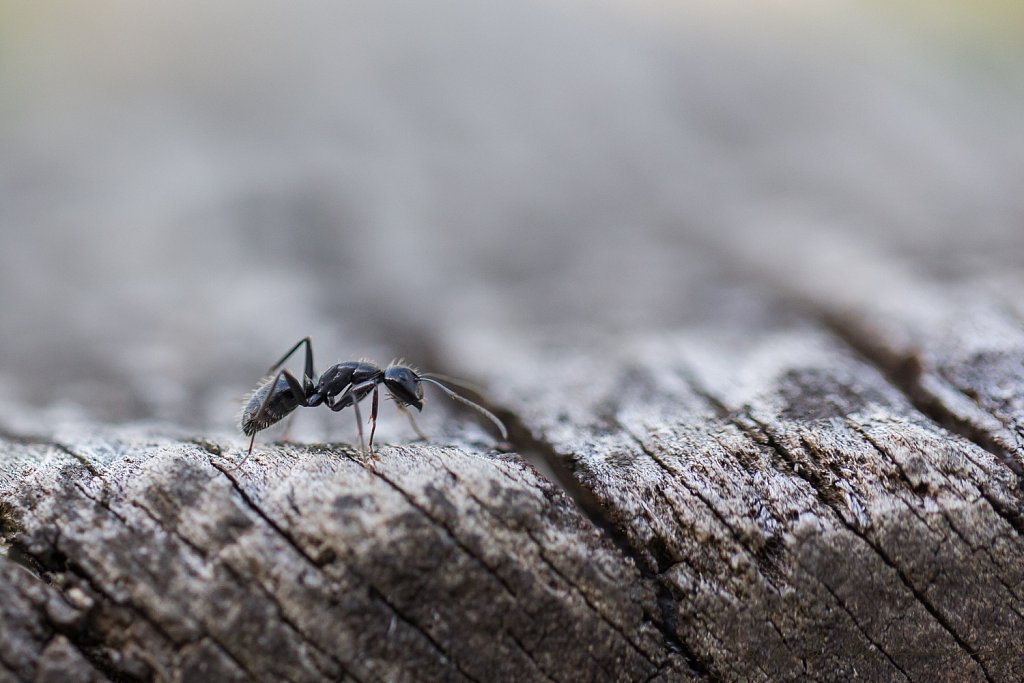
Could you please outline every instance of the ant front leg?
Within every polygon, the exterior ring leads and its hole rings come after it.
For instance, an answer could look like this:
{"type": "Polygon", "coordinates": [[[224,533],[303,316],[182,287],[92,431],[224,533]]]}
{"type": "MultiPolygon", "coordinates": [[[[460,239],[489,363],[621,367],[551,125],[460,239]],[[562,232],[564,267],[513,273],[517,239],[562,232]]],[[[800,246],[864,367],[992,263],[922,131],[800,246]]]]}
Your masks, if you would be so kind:
{"type": "Polygon", "coordinates": [[[363,434],[361,419],[361,412],[358,405],[359,398],[356,385],[348,384],[345,388],[332,399],[328,399],[327,404],[332,411],[337,412],[348,406],[346,399],[350,400],[356,416],[357,429],[359,434],[361,449],[364,454],[367,452],[363,434]]]}
{"type": "MultiPolygon", "coordinates": [[[[338,412],[348,405],[347,401],[351,401],[355,414],[361,449],[365,456],[371,453],[367,449],[363,430],[359,403],[372,388],[376,388],[377,380],[371,380],[355,385],[350,384],[328,404],[332,411],[338,412]]],[[[372,417],[376,418],[376,408],[374,408],[372,417]]]]}
{"type": "MultiPolygon", "coordinates": [[[[370,380],[361,384],[355,385],[349,390],[352,396],[352,404],[355,412],[358,431],[360,440],[360,444],[364,455],[372,455],[372,435],[371,438],[371,447],[368,451],[365,441],[361,419],[361,413],[358,403],[372,387],[374,390],[376,399],[376,391],[378,384],[376,380],[370,380]]],[[[372,410],[374,422],[376,418],[376,404],[372,410]]]]}

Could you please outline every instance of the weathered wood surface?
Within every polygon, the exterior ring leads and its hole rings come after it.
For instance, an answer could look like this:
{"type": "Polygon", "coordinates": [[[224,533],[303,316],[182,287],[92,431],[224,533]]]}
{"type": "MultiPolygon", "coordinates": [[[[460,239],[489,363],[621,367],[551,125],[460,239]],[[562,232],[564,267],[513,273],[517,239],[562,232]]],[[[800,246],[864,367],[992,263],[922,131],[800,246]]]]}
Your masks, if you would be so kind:
{"type": "Polygon", "coordinates": [[[683,19],[657,4],[300,2],[278,10],[192,0],[158,6],[104,1],[76,22],[0,9],[0,323],[0,683],[8,681],[1019,681],[1024,680],[1024,305],[1022,301],[1024,116],[1019,63],[975,42],[971,69],[871,31],[878,18],[851,6],[836,14],[808,3],[742,10],[737,3],[692,3],[683,19]],[[231,423],[240,397],[281,350],[308,333],[316,342],[318,362],[395,356],[482,384],[481,399],[510,423],[511,441],[496,448],[486,428],[434,397],[421,417],[431,441],[420,443],[386,404],[375,458],[356,453],[351,415],[300,410],[290,442],[261,434],[254,457],[235,471],[244,444],[231,423]]]}
{"type": "MultiPolygon", "coordinates": [[[[534,680],[679,678],[691,676],[687,663],[666,646],[656,594],[632,565],[576,513],[563,495],[515,458],[464,450],[423,447],[383,448],[369,461],[343,447],[281,447],[235,471],[216,445],[102,440],[68,449],[48,443],[5,444],[5,450],[19,452],[26,474],[2,494],[22,533],[17,544],[31,561],[89,603],[90,638],[77,643],[103,672],[135,679],[195,680],[201,676],[230,680],[534,680]]],[[[10,665],[31,657],[36,641],[15,645],[10,665]]]]}
{"type": "Polygon", "coordinates": [[[108,679],[94,668],[73,641],[89,642],[88,625],[85,615],[88,599],[84,593],[74,589],[63,591],[40,581],[23,568],[0,556],[0,681],[32,680],[53,682],[68,681],[96,682],[108,679]]]}
{"type": "MultiPolygon", "coordinates": [[[[798,316],[729,326],[705,326],[638,337],[498,334],[481,330],[439,336],[435,347],[460,360],[459,370],[488,383],[487,400],[512,426],[511,454],[480,450],[487,440],[478,427],[444,432],[455,448],[430,445],[384,446],[369,460],[339,444],[268,446],[236,472],[241,442],[213,437],[191,443],[110,430],[89,436],[6,436],[0,493],[5,523],[19,558],[42,576],[40,580],[5,560],[22,626],[0,657],[11,676],[44,678],[50,668],[81,664],[75,675],[150,680],[529,680],[1017,680],[1024,666],[1018,635],[1024,625],[1024,500],[1010,455],[950,431],[916,407],[921,396],[892,383],[904,375],[868,360],[828,326],[798,316]],[[516,454],[536,462],[580,498],[576,503],[516,454]]],[[[1003,351],[1021,326],[1006,317],[1003,351]]],[[[1013,373],[1000,371],[1002,386],[1016,387],[1013,373]]]]}
{"type": "MultiPolygon", "coordinates": [[[[871,365],[829,332],[806,325],[780,329],[746,326],[729,331],[702,329],[626,346],[615,343],[584,352],[579,341],[543,346],[543,364],[528,359],[542,350],[533,348],[490,376],[503,404],[514,407],[521,425],[555,457],[569,460],[577,475],[598,497],[614,525],[626,534],[639,562],[657,573],[677,600],[679,636],[712,671],[728,679],[799,677],[838,680],[864,675],[868,680],[1016,679],[1022,669],[1020,583],[1023,577],[1022,500],[1015,473],[998,456],[948,432],[920,412],[871,365]]],[[[475,338],[465,346],[480,350],[478,372],[496,367],[485,359],[508,340],[475,338]]]]}

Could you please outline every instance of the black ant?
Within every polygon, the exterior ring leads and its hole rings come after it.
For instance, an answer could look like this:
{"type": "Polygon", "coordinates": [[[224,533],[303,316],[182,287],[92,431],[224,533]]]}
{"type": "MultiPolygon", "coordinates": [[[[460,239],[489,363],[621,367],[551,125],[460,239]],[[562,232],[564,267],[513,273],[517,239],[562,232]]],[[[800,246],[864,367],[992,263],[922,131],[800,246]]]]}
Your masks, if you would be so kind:
{"type": "MultiPolygon", "coordinates": [[[[451,398],[472,408],[491,420],[497,427],[503,440],[507,440],[507,431],[500,419],[483,407],[459,395],[439,381],[440,375],[420,373],[405,365],[393,364],[384,369],[369,361],[344,362],[333,365],[317,378],[313,363],[313,355],[310,337],[305,337],[293,346],[266,374],[273,378],[264,383],[251,394],[244,406],[240,422],[241,429],[245,435],[251,435],[248,454],[239,466],[251,456],[256,434],[281,420],[298,407],[313,407],[324,404],[337,412],[349,406],[354,408],[361,446],[364,453],[372,452],[378,409],[379,385],[384,384],[397,406],[409,419],[417,434],[425,439],[406,408],[411,405],[421,412],[424,398],[423,382],[434,385],[451,398]],[[304,343],[306,347],[304,375],[301,382],[287,369],[279,369],[304,343]],[[359,402],[372,392],[372,405],[370,417],[371,428],[368,451],[364,439],[359,402]]],[[[451,383],[458,383],[449,378],[444,378],[451,383]]]]}

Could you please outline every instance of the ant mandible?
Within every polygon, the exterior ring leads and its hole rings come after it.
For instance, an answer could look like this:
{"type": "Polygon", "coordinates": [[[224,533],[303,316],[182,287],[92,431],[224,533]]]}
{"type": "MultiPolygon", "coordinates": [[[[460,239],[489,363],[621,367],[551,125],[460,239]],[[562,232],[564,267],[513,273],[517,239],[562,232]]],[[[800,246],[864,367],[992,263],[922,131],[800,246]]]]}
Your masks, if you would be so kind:
{"type": "Polygon", "coordinates": [[[491,420],[497,427],[503,440],[507,440],[507,430],[499,418],[483,407],[461,396],[440,382],[437,375],[420,373],[405,365],[393,364],[384,369],[369,361],[355,361],[338,363],[330,367],[318,378],[314,369],[311,341],[309,337],[305,337],[293,346],[266,374],[273,378],[260,385],[249,397],[243,408],[240,424],[243,434],[251,436],[248,453],[238,466],[244,463],[251,455],[256,434],[281,420],[298,407],[313,407],[324,404],[336,412],[350,406],[354,409],[361,446],[364,454],[371,453],[378,412],[379,386],[384,385],[400,410],[408,416],[415,430],[422,436],[407,410],[409,405],[421,412],[423,405],[423,382],[434,385],[451,398],[472,408],[491,420]],[[304,344],[306,348],[304,374],[301,382],[288,370],[280,367],[304,344]],[[359,402],[372,392],[372,404],[370,418],[371,428],[368,451],[364,438],[359,402]]]}

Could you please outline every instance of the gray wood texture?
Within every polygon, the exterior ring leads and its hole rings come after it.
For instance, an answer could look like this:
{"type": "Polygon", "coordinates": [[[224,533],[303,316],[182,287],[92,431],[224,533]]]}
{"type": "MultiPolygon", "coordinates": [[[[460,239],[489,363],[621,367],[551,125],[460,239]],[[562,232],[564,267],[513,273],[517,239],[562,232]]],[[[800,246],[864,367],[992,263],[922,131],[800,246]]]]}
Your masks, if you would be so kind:
{"type": "MultiPolygon", "coordinates": [[[[869,680],[1015,680],[1023,652],[1019,645],[1022,501],[1018,478],[1002,456],[947,431],[919,410],[871,364],[828,330],[803,323],[781,328],[747,324],[728,330],[698,329],[624,346],[619,342],[588,349],[577,340],[534,349],[533,374],[524,372],[525,358],[492,371],[504,405],[514,406],[518,422],[550,457],[563,460],[597,497],[612,526],[624,534],[638,564],[655,574],[676,601],[676,631],[708,669],[728,680],[796,678],[842,680],[863,676],[869,680]]],[[[508,343],[504,338],[472,341],[484,358],[508,343]]]]}
{"type": "Polygon", "coordinates": [[[696,3],[681,17],[666,3],[299,1],[275,10],[238,2],[98,3],[87,18],[0,10],[0,516],[0,681],[436,682],[1024,681],[1024,192],[1023,53],[1007,19],[980,38],[951,35],[968,65],[917,35],[918,22],[885,24],[871,9],[825,10],[807,3],[696,3]],[[261,432],[250,460],[236,425],[239,402],[275,357],[311,334],[319,370],[337,360],[396,357],[479,384],[476,397],[509,425],[509,443],[496,443],[487,423],[429,389],[423,442],[384,401],[375,455],[358,452],[351,411],[299,410],[290,426],[261,432]]]}
{"type": "Polygon", "coordinates": [[[942,333],[901,320],[886,327],[861,310],[836,323],[832,313],[779,315],[659,332],[579,336],[553,330],[530,334],[446,328],[435,339],[435,351],[459,360],[456,369],[488,385],[484,400],[510,424],[511,443],[494,452],[482,427],[452,423],[435,443],[382,446],[370,459],[338,442],[261,444],[252,460],[235,470],[244,450],[239,439],[212,437],[187,441],[114,427],[69,427],[64,435],[5,434],[0,499],[10,557],[0,560],[9,592],[0,661],[11,679],[59,680],[62,670],[84,680],[545,680],[1015,680],[1022,667],[1024,512],[1012,423],[1023,360],[1020,323],[989,299],[966,297],[954,324],[941,317],[942,333]],[[912,336],[935,345],[899,345],[912,336]]]}

